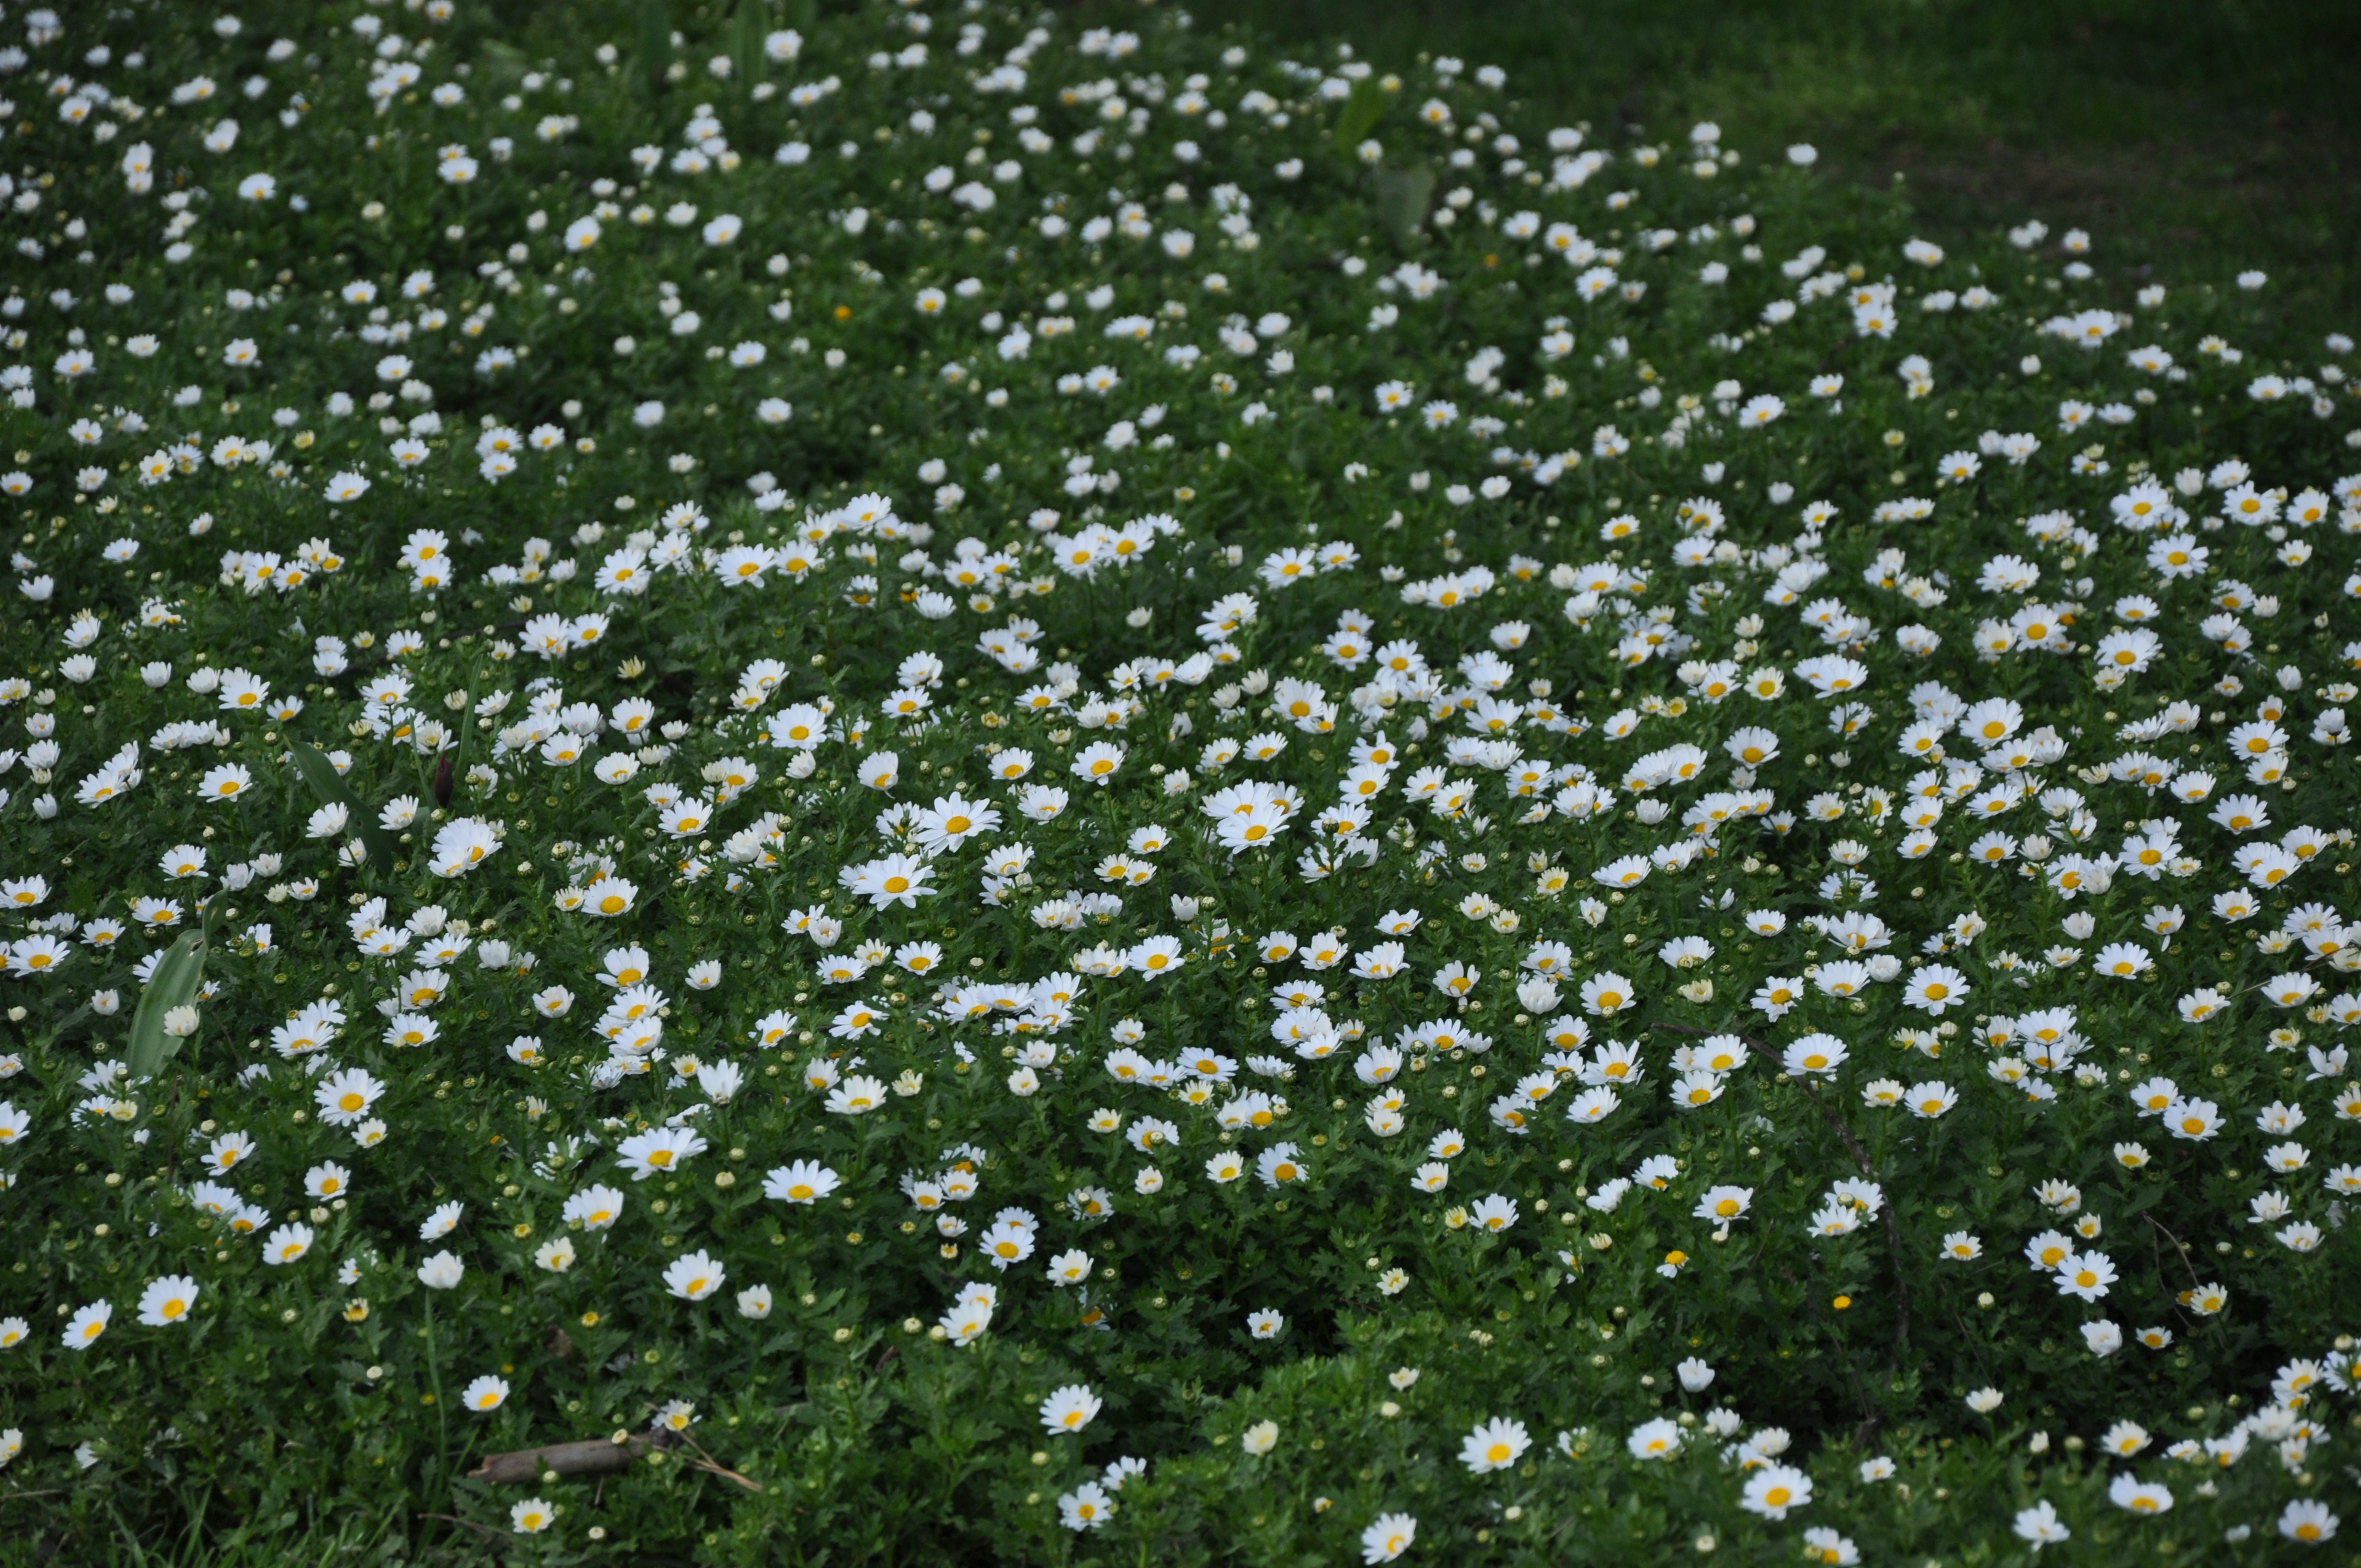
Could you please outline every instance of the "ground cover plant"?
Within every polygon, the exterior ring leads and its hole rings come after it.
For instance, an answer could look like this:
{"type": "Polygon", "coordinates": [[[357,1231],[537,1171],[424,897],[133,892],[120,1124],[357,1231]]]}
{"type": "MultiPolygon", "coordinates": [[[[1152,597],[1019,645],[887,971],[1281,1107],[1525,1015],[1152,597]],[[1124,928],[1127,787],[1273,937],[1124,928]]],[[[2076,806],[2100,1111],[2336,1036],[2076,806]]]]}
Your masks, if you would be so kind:
{"type": "Polygon", "coordinates": [[[24,1555],[790,1562],[2274,1562],[2351,1552],[2353,1200],[2361,1190],[2349,706],[2361,663],[2361,433],[2344,335],[2287,330],[2264,272],[2187,275],[2039,216],[1949,245],[1736,124],[1622,142],[1520,102],[1512,63],[1283,52],[1156,6],[1103,27],[1004,5],[580,12],[561,27],[424,4],[16,13],[0,67],[7,105],[5,493],[19,598],[0,639],[6,1039],[0,1059],[0,1495],[24,1555]]]}

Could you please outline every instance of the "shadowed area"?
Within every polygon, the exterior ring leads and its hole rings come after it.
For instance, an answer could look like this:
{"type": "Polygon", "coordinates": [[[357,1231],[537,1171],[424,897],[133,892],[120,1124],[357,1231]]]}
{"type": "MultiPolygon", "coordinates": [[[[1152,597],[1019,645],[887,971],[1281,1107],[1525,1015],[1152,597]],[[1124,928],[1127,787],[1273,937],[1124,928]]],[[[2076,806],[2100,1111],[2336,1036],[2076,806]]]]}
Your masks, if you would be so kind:
{"type": "MultiPolygon", "coordinates": [[[[2085,225],[2099,238],[2101,271],[2132,280],[2141,266],[2219,277],[2249,266],[2272,271],[2278,310],[2347,326],[2361,302],[2361,103],[2337,84],[2337,65],[2361,60],[2361,7],[2288,0],[1976,5],[1959,0],[1834,0],[1806,6],[1776,0],[1205,0],[1192,8],[1203,27],[1246,23],[1285,44],[1306,49],[1348,36],[1379,69],[1401,70],[1423,55],[1455,54],[1510,71],[1512,92],[1612,137],[1678,138],[1698,118],[1720,121],[1730,143],[1757,155],[1798,139],[1816,144],[1830,171],[1869,183],[1903,179],[1935,238],[2040,217],[2055,227],[2085,225]]],[[[1091,4],[1077,14],[1114,24],[1136,6],[1091,4]]]]}

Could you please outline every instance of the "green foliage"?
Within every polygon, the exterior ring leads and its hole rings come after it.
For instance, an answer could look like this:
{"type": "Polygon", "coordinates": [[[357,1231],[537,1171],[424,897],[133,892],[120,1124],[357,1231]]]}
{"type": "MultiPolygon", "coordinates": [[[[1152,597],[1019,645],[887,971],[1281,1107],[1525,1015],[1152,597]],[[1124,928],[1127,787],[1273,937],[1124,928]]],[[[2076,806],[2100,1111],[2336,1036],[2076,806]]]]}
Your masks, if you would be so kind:
{"type": "Polygon", "coordinates": [[[1902,194],[1828,181],[1734,113],[1719,134],[1576,126],[1523,93],[1553,53],[1444,68],[1441,35],[1315,69],[1160,6],[1071,22],[1016,9],[623,4],[536,16],[340,5],[69,13],[16,74],[0,481],[23,596],[1,631],[1,1190],[14,1245],[0,1266],[0,1559],[97,1562],[1314,1563],[1355,1561],[1415,1518],[1406,1561],[2031,1563],[2041,1503],[2070,1531],[2038,1563],[2301,1561],[2306,1504],[2348,1514],[2361,1091],[2350,1069],[2356,444],[2350,350],[2210,260],[2049,227],[1926,235],[1902,194]],[[489,1456],[626,1433],[663,1440],[623,1470],[492,1483],[489,1456]],[[2117,1484],[2169,1486],[2169,1513],[2111,1497],[2117,1484]],[[161,1032],[174,1006],[200,1013],[201,1050],[161,1032]]]}

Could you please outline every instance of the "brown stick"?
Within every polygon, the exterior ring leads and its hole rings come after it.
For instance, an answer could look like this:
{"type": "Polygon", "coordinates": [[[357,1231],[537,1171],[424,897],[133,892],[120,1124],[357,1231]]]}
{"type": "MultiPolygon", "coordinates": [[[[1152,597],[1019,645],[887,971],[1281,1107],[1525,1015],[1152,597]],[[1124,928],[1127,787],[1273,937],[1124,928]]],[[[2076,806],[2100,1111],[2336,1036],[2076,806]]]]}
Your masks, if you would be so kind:
{"type": "MultiPolygon", "coordinates": [[[[2195,1272],[2186,1246],[2180,1239],[2151,1214],[2145,1214],[2145,1218],[2154,1230],[2171,1242],[2190,1278],[2192,1290],[2202,1288],[2195,1272]]],[[[2163,1273],[2158,1248],[2159,1276],[2163,1273]]]]}
{"type": "Polygon", "coordinates": [[[682,1432],[679,1437],[694,1451],[697,1457],[690,1461],[692,1467],[728,1480],[755,1494],[761,1494],[764,1491],[761,1485],[743,1475],[720,1464],[689,1433],[682,1432]]]}
{"type": "Polygon", "coordinates": [[[679,1436],[666,1430],[649,1434],[634,1435],[620,1442],[610,1439],[586,1440],[488,1455],[468,1477],[496,1484],[526,1484],[535,1482],[547,1471],[562,1475],[610,1474],[627,1469],[634,1459],[653,1450],[668,1450],[681,1445],[679,1436]]]}

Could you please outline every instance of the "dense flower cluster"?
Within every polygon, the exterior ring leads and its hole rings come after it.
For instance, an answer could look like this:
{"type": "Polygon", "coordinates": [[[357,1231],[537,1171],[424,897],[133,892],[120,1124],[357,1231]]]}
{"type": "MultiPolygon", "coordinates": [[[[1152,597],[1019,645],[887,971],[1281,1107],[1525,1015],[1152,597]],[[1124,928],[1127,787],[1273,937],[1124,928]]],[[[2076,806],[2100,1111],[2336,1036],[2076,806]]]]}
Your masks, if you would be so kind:
{"type": "Polygon", "coordinates": [[[302,16],[27,11],[0,71],[23,166],[5,175],[6,503],[19,611],[0,632],[0,899],[5,903],[0,1184],[20,1245],[0,1280],[0,1465],[69,1531],[103,1514],[160,1541],[206,1491],[240,1519],[341,1497],[413,1526],[452,1510],[528,1550],[1005,1553],[1563,1561],[1568,1539],[1626,1541],[1632,1560],[1771,1541],[1828,1564],[1961,1547],[2088,1560],[2330,1540],[2352,1440],[2351,1203],[2361,1195],[2361,945],[2347,709],[2361,691],[2361,436],[2344,335],[2284,346],[2264,277],[2127,281],[2097,236],[2035,223],[1947,247],[1822,189],[1809,147],[1743,157],[1714,125],[1616,145],[1533,115],[1494,66],[1279,58],[1161,8],[1116,31],[972,0],[778,25],[752,2],[695,35],[512,38],[453,0],[343,4],[302,16]],[[451,1487],[483,1454],[607,1435],[653,1440],[628,1473],[451,1487]]]}

